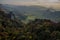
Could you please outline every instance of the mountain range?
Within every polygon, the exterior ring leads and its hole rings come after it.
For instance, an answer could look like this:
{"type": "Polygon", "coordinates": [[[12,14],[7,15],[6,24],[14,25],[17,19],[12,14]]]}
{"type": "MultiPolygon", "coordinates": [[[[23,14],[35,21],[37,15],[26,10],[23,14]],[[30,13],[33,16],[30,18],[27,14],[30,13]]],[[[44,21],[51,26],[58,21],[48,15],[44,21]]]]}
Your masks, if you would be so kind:
{"type": "Polygon", "coordinates": [[[21,6],[13,5],[4,4],[0,5],[0,7],[1,7],[7,11],[7,12],[11,11],[17,16],[21,19],[26,19],[26,16],[30,15],[35,16],[37,17],[35,18],[44,19],[49,19],[53,21],[60,22],[60,11],[56,11],[55,9],[43,7],[41,6],[34,6],[36,5],[30,6],[21,6]]]}

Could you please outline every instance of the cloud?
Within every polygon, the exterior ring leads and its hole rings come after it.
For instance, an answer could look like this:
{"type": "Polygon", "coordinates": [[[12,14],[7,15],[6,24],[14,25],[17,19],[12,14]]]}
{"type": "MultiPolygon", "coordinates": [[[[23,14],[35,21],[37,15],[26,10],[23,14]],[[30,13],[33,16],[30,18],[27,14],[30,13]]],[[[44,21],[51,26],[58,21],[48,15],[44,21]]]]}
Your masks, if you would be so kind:
{"type": "Polygon", "coordinates": [[[48,7],[59,8],[60,8],[60,0],[0,0],[0,3],[7,4],[20,5],[25,5],[29,6],[32,5],[36,5],[48,7]]]}
{"type": "Polygon", "coordinates": [[[40,2],[45,2],[49,3],[54,2],[52,3],[56,2],[60,2],[59,0],[35,0],[33,1],[40,2]]]}

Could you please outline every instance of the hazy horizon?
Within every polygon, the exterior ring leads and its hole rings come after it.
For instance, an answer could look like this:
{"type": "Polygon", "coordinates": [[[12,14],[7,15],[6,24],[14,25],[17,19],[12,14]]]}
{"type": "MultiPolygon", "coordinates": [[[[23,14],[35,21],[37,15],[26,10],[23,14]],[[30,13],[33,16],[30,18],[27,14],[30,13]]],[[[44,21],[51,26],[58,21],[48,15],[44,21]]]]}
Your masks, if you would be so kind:
{"type": "Polygon", "coordinates": [[[19,5],[23,5],[28,6],[35,5],[42,6],[50,8],[59,9],[60,11],[60,0],[0,0],[0,4],[6,4],[19,5]]]}

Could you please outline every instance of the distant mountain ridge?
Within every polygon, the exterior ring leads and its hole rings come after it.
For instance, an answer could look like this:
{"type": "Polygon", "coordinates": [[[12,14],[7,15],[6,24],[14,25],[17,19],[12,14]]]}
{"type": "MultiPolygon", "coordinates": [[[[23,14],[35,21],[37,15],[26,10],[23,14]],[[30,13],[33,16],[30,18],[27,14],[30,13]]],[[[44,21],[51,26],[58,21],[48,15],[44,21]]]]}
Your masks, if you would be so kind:
{"type": "Polygon", "coordinates": [[[45,19],[49,19],[55,21],[59,21],[60,23],[60,11],[54,11],[56,10],[49,8],[51,9],[40,6],[19,6],[11,5],[3,4],[2,7],[3,8],[8,11],[12,11],[17,15],[22,17],[20,18],[23,18],[27,16],[27,15],[31,15],[38,17],[36,18],[45,19]],[[26,15],[24,14],[28,14],[26,15]]]}

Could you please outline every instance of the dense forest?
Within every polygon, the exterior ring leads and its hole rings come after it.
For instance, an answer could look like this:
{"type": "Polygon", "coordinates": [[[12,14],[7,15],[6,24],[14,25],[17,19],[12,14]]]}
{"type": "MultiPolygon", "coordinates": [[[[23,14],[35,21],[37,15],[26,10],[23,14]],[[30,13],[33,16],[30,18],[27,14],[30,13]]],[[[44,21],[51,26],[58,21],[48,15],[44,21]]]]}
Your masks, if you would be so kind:
{"type": "Polygon", "coordinates": [[[26,24],[20,20],[18,19],[16,19],[15,15],[11,12],[7,13],[1,9],[0,10],[0,40],[60,40],[60,22],[57,23],[52,21],[53,20],[43,19],[36,19],[33,21],[31,21],[26,24]],[[12,17],[13,15],[13,19],[12,17]]]}

